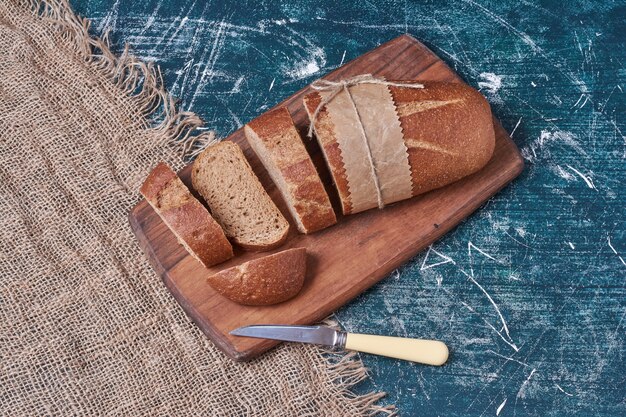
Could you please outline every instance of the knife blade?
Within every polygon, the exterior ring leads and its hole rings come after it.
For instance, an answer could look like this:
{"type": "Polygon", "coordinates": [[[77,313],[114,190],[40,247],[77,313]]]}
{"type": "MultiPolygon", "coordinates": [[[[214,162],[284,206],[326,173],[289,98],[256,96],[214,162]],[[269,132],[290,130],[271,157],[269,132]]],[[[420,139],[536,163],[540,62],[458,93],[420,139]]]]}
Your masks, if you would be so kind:
{"type": "Polygon", "coordinates": [[[343,343],[345,343],[345,337],[342,337],[342,332],[323,326],[301,326],[279,325],[253,325],[238,328],[230,332],[231,335],[271,339],[283,341],[305,343],[321,345],[331,347],[343,348],[343,343]]]}
{"type": "Polygon", "coordinates": [[[292,342],[307,343],[342,349],[352,350],[380,355],[425,364],[439,366],[445,363],[449,354],[447,346],[441,341],[362,334],[350,333],[332,329],[325,326],[268,325],[252,325],[238,328],[230,332],[231,335],[245,337],[261,338],[292,342]]]}

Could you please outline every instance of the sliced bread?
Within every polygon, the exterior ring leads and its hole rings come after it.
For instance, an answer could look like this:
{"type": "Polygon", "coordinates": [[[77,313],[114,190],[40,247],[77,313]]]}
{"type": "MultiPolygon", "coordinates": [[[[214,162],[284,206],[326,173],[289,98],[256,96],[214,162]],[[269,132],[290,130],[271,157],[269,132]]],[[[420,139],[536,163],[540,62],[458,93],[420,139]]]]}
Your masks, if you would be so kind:
{"type": "Polygon", "coordinates": [[[142,186],[140,192],[189,253],[193,257],[201,262],[206,268],[227,260],[233,257],[233,250],[221,227],[212,217],[205,207],[194,197],[172,169],[163,163],[159,163],[149,175],[142,186]]]}
{"type": "Polygon", "coordinates": [[[237,303],[247,305],[269,305],[279,303],[287,300],[299,293],[303,285],[306,273],[306,248],[294,248],[252,260],[235,267],[229,268],[209,277],[208,282],[218,293],[237,303]]]}
{"type": "Polygon", "coordinates": [[[244,129],[248,141],[268,171],[271,177],[283,196],[300,232],[305,233],[310,233],[323,229],[336,223],[336,218],[327,194],[314,165],[295,127],[291,116],[286,107],[281,107],[266,113],[247,124],[244,129]]]}
{"type": "Polygon", "coordinates": [[[269,250],[278,246],[286,239],[289,229],[289,224],[265,190],[251,168],[239,146],[233,142],[225,141],[209,147],[200,154],[193,164],[192,171],[192,182],[194,187],[206,201],[213,215],[222,226],[227,236],[231,237],[236,243],[245,249],[258,251],[269,250]]]}

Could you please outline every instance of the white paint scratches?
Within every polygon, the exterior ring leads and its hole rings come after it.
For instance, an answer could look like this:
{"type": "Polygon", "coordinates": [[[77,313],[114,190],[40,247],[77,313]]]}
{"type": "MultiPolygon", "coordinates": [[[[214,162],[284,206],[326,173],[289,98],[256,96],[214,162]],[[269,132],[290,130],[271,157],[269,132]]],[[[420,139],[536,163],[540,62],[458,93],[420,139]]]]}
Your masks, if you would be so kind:
{"type": "Polygon", "coordinates": [[[519,349],[515,343],[512,340],[510,336],[508,327],[504,318],[500,310],[500,309],[491,296],[474,278],[470,276],[469,280],[473,283],[485,294],[492,305],[495,309],[502,323],[504,331],[508,339],[508,344],[518,353],[519,349]]]}
{"type": "Polygon", "coordinates": [[[511,235],[508,231],[504,230],[504,234],[506,235],[512,240],[521,246],[531,249],[533,249],[532,247],[520,241],[511,235]]]}
{"type": "MultiPolygon", "coordinates": [[[[228,65],[220,65],[223,53],[231,39],[238,49],[243,45],[262,59],[273,61],[275,57],[270,57],[255,46],[256,39],[270,37],[279,47],[291,52],[279,61],[284,63],[279,70],[292,76],[284,77],[278,74],[270,86],[270,92],[283,77],[288,82],[300,77],[323,70],[326,65],[326,57],[323,49],[314,43],[306,34],[300,33],[290,27],[292,23],[299,22],[296,18],[278,17],[274,20],[262,20],[255,26],[230,23],[227,16],[221,21],[194,17],[191,11],[198,0],[189,1],[190,6],[180,11],[179,15],[172,19],[161,19],[157,13],[158,10],[163,10],[163,0],[158,1],[153,13],[145,16],[136,29],[126,40],[135,44],[144,45],[144,50],[138,54],[145,60],[157,61],[163,58],[163,54],[178,53],[182,54],[180,67],[175,72],[176,78],[169,90],[178,97],[186,97],[184,105],[186,110],[193,109],[194,105],[209,94],[241,94],[250,74],[244,72],[234,73],[225,71],[228,65]],[[228,89],[223,89],[225,80],[229,85],[228,89]],[[219,87],[209,89],[215,85],[218,81],[219,87]]],[[[114,9],[97,23],[107,25],[115,19],[114,9]]]]}
{"type": "Polygon", "coordinates": [[[344,62],[347,50],[344,50],[341,60],[339,64],[339,66],[342,66],[344,62]]]}
{"type": "Polygon", "coordinates": [[[516,35],[527,45],[535,52],[542,52],[542,50],[526,33],[519,30],[514,27],[508,22],[488,9],[481,5],[471,0],[463,0],[475,6],[481,10],[488,16],[492,19],[500,24],[512,32],[516,35]]]}
{"type": "Polygon", "coordinates": [[[241,85],[245,79],[245,76],[242,75],[236,80],[230,92],[232,94],[233,94],[241,92],[241,85]]]}
{"type": "Polygon", "coordinates": [[[560,391],[566,395],[571,397],[575,395],[570,393],[569,393],[564,390],[560,385],[555,383],[556,388],[560,391]]]}
{"type": "Polygon", "coordinates": [[[371,29],[386,30],[392,30],[406,32],[410,29],[414,31],[427,30],[433,30],[435,25],[423,24],[416,24],[414,25],[402,23],[394,24],[371,24],[356,20],[357,21],[353,21],[335,20],[322,17],[316,15],[315,20],[326,21],[334,24],[348,26],[353,26],[361,28],[371,29]]]}
{"type": "Polygon", "coordinates": [[[522,119],[522,118],[521,116],[514,128],[511,132],[510,134],[511,138],[512,138],[515,132],[519,126],[522,119]]]}
{"type": "Polygon", "coordinates": [[[496,411],[496,416],[499,416],[500,413],[504,407],[508,399],[509,398],[505,398],[505,399],[499,406],[496,411]]]}
{"type": "Polygon", "coordinates": [[[173,93],[178,87],[178,83],[182,76],[182,84],[178,93],[178,95],[182,96],[186,85],[187,80],[191,71],[192,66],[194,61],[192,58],[185,62],[182,68],[176,71],[177,77],[175,81],[172,86],[173,93]]]}
{"type": "Polygon", "coordinates": [[[582,93],[579,97],[578,99],[571,108],[576,108],[583,99],[584,98],[588,98],[588,94],[584,93],[582,93]]]}
{"type": "Polygon", "coordinates": [[[562,144],[568,146],[573,149],[579,154],[584,156],[588,156],[586,151],[581,146],[576,135],[569,131],[555,130],[554,131],[542,130],[538,138],[522,149],[522,154],[524,158],[530,162],[535,162],[542,154],[544,158],[550,158],[550,147],[556,144],[562,144]]]}
{"type": "Polygon", "coordinates": [[[315,58],[313,58],[307,62],[298,63],[296,66],[289,70],[285,70],[285,75],[295,80],[306,78],[320,71],[320,68],[315,58]]]}
{"type": "Polygon", "coordinates": [[[284,28],[293,35],[292,42],[304,49],[304,56],[302,56],[301,60],[290,67],[284,67],[283,74],[295,81],[306,78],[318,72],[326,66],[327,60],[326,55],[323,48],[313,43],[309,39],[298,32],[287,26],[284,28]],[[302,40],[303,44],[299,43],[296,39],[302,40]]]}
{"type": "Polygon", "coordinates": [[[578,107],[576,111],[577,111],[583,108],[589,101],[589,95],[585,95],[585,99],[582,104],[578,107]]]}
{"type": "Polygon", "coordinates": [[[488,95],[495,95],[500,89],[502,85],[502,76],[497,75],[494,73],[488,72],[484,72],[478,75],[483,79],[477,83],[481,90],[486,88],[488,95]]]}
{"type": "Polygon", "coordinates": [[[97,27],[97,31],[101,33],[106,29],[111,31],[115,31],[118,18],[119,10],[120,0],[116,0],[110,10],[97,27]]]}
{"type": "Polygon", "coordinates": [[[494,217],[491,212],[486,212],[485,214],[493,230],[498,231],[505,231],[509,230],[510,226],[511,226],[509,218],[500,216],[494,217]]]}
{"type": "Polygon", "coordinates": [[[564,131],[559,130],[551,132],[542,129],[538,143],[541,148],[543,148],[550,143],[554,143],[559,142],[563,143],[569,146],[575,150],[582,155],[587,156],[586,152],[577,141],[577,137],[572,132],[564,131]]]}
{"type": "Polygon", "coordinates": [[[161,53],[165,49],[164,45],[165,46],[169,47],[178,37],[182,29],[186,24],[189,20],[188,16],[191,11],[195,6],[197,0],[194,0],[190,6],[184,14],[183,19],[179,16],[172,20],[167,27],[159,31],[161,35],[153,44],[151,52],[152,54],[161,53]],[[169,34],[173,29],[174,31],[172,35],[169,34]],[[178,22],[178,26],[175,30],[174,28],[178,22]],[[165,42],[165,45],[162,44],[165,42]]]}
{"type": "Polygon", "coordinates": [[[408,333],[406,329],[404,321],[399,317],[396,315],[394,315],[390,317],[391,323],[394,329],[394,333],[402,337],[408,337],[408,333]]]}
{"type": "Polygon", "coordinates": [[[273,89],[275,82],[276,78],[274,77],[269,87],[268,91],[271,91],[273,89]]]}
{"type": "Polygon", "coordinates": [[[605,109],[613,94],[617,88],[617,86],[613,87],[613,88],[608,96],[604,102],[599,108],[600,112],[604,112],[605,109]]]}
{"type": "MultiPolygon", "coordinates": [[[[501,263],[502,262],[487,253],[486,252],[475,245],[470,241],[468,241],[468,254],[470,261],[470,267],[473,268],[471,267],[472,255],[472,248],[474,249],[486,257],[497,262],[501,263]]],[[[474,276],[474,273],[472,268],[471,270],[472,276],[474,276]]]]}
{"type": "Polygon", "coordinates": [[[471,275],[467,275],[469,280],[475,285],[483,292],[490,302],[494,308],[498,315],[502,324],[503,329],[508,339],[510,345],[516,352],[520,350],[519,349],[512,339],[510,335],[509,329],[505,319],[499,307],[495,302],[491,295],[487,292],[483,286],[476,281],[474,274],[472,263],[473,263],[472,252],[472,248],[479,252],[481,254],[489,259],[499,262],[498,260],[473,244],[471,241],[468,241],[468,254],[470,262],[470,269],[471,275]]]}
{"type": "Polygon", "coordinates": [[[146,22],[139,35],[140,36],[144,35],[149,28],[153,25],[155,21],[159,11],[162,5],[162,1],[160,1],[154,9],[152,14],[146,19],[146,22]]]}
{"type": "Polygon", "coordinates": [[[455,264],[453,259],[441,253],[436,250],[430,245],[420,268],[420,271],[424,271],[434,267],[436,267],[444,264],[451,263],[455,264]],[[439,256],[442,259],[432,264],[427,264],[428,259],[429,260],[431,252],[432,252],[439,256]]]}
{"type": "MultiPolygon", "coordinates": [[[[472,0],[462,0],[483,12],[488,17],[505,28],[509,31],[517,36],[537,54],[543,58],[548,64],[552,66],[575,86],[581,93],[585,94],[589,92],[589,89],[585,82],[574,72],[569,67],[567,62],[561,61],[550,56],[526,33],[516,28],[507,21],[487,8],[472,0]]],[[[580,43],[577,39],[579,49],[582,55],[586,58],[585,62],[591,63],[591,56],[596,56],[592,49],[591,39],[589,41],[589,53],[585,54],[582,49],[580,43]]],[[[607,121],[613,125],[617,133],[626,141],[626,136],[622,133],[617,124],[617,122],[609,117],[602,110],[601,114],[605,117],[607,121]]],[[[589,98],[588,94],[583,106],[589,98]]]]}
{"type": "Polygon", "coordinates": [[[557,175],[562,178],[568,181],[574,180],[575,179],[574,175],[567,171],[559,165],[556,165],[555,167],[557,175]]]}
{"type": "Polygon", "coordinates": [[[170,37],[166,45],[170,45],[178,36],[180,32],[189,20],[188,16],[184,16],[180,21],[179,25],[174,32],[170,37]]]}
{"type": "Polygon", "coordinates": [[[588,187],[592,189],[596,189],[597,190],[590,176],[589,175],[585,175],[578,170],[569,165],[566,165],[568,168],[582,178],[588,187]]]}
{"type": "Polygon", "coordinates": [[[386,311],[390,314],[394,314],[395,310],[394,305],[391,301],[386,298],[388,297],[383,297],[383,302],[385,306],[386,311]]]}
{"type": "Polygon", "coordinates": [[[394,280],[398,280],[400,277],[401,276],[400,271],[399,269],[395,269],[390,275],[394,280]]]}
{"type": "Polygon", "coordinates": [[[530,47],[532,51],[536,53],[546,60],[551,65],[567,78],[571,83],[578,87],[579,91],[584,92],[588,92],[588,87],[575,73],[568,69],[566,65],[562,62],[559,62],[550,57],[528,34],[516,28],[507,21],[490,10],[472,0],[462,0],[465,2],[474,6],[491,19],[507,29],[521,39],[523,43],[530,47]]]}
{"type": "Polygon", "coordinates": [[[513,358],[508,356],[502,355],[490,349],[489,348],[486,352],[502,358],[507,360],[505,361],[507,362],[511,361],[522,365],[526,367],[530,367],[530,365],[526,363],[513,358]]]}
{"type": "Polygon", "coordinates": [[[613,252],[617,255],[622,264],[626,266],[626,262],[623,257],[619,255],[615,248],[613,246],[611,242],[610,236],[607,236],[608,245],[613,252]]]}
{"type": "MultiPolygon", "coordinates": [[[[221,52],[224,46],[225,39],[225,35],[224,31],[225,27],[225,22],[220,22],[212,44],[208,58],[204,64],[204,68],[196,85],[195,90],[188,105],[188,109],[191,109],[198,95],[202,93],[204,89],[213,78],[215,74],[214,69],[221,52]]],[[[196,71],[196,80],[198,77],[198,71],[196,71]]],[[[237,123],[240,127],[240,122],[237,123]]]]}
{"type": "Polygon", "coordinates": [[[230,108],[226,107],[226,109],[235,123],[237,128],[241,128],[243,125],[238,117],[230,108]]]}
{"type": "MultiPolygon", "coordinates": [[[[469,311],[480,316],[487,326],[493,330],[500,338],[516,352],[520,349],[511,338],[509,328],[503,314],[491,295],[486,290],[475,278],[473,266],[473,258],[472,249],[485,257],[498,263],[503,264],[504,262],[496,258],[474,244],[468,240],[468,256],[470,267],[470,274],[461,268],[458,270],[469,279],[487,298],[496,311],[502,325],[502,330],[499,330],[466,302],[460,301],[469,311]]],[[[419,270],[425,271],[438,266],[450,263],[457,266],[457,263],[450,257],[436,250],[430,245],[419,270]],[[432,263],[428,263],[433,253],[439,257],[432,263]]],[[[446,293],[451,294],[445,287],[442,287],[443,277],[436,276],[437,286],[442,288],[446,293]]]]}
{"type": "Polygon", "coordinates": [[[577,46],[578,49],[580,53],[582,58],[586,57],[585,56],[585,55],[582,48],[578,35],[576,31],[574,31],[574,36],[577,46]]]}
{"type": "MultiPolygon", "coordinates": [[[[461,301],[461,304],[465,307],[471,312],[477,315],[482,318],[482,319],[488,327],[492,329],[503,341],[517,352],[520,349],[512,343],[503,336],[501,332],[496,329],[492,324],[485,319],[473,308],[470,305],[463,301],[461,301]]],[[[452,293],[444,288],[444,292],[448,294],[452,295],[452,293]]]]}
{"type": "Polygon", "coordinates": [[[525,396],[525,390],[530,380],[535,373],[536,372],[536,368],[534,368],[531,372],[527,378],[522,384],[516,396],[516,398],[524,398],[525,396]]]}

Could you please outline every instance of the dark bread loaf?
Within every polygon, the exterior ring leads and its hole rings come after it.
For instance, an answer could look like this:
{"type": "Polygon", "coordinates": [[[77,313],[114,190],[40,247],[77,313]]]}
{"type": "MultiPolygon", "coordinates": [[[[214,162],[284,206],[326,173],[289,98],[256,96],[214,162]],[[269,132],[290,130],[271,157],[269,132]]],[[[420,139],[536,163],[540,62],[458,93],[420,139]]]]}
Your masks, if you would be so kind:
{"type": "MultiPolygon", "coordinates": [[[[489,161],[495,146],[495,136],[489,104],[481,94],[469,86],[459,83],[423,82],[424,89],[381,85],[369,86],[362,96],[372,96],[372,90],[382,89],[380,107],[388,109],[390,105],[395,106],[395,115],[384,120],[379,120],[380,124],[396,129],[399,122],[406,152],[394,152],[392,157],[376,161],[376,155],[371,153],[377,170],[396,164],[400,167],[408,166],[409,170],[399,171],[406,173],[409,187],[397,201],[447,185],[479,170],[489,161]]],[[[316,135],[337,189],[344,214],[354,213],[377,206],[376,199],[372,194],[372,180],[368,175],[354,174],[360,169],[365,158],[360,155],[362,151],[353,149],[362,145],[362,139],[346,141],[345,134],[357,127],[360,119],[349,111],[337,112],[337,102],[322,106],[314,122],[316,135]],[[355,153],[359,153],[359,158],[350,160],[355,153]]],[[[318,91],[304,96],[305,108],[311,119],[323,98],[318,91]]],[[[377,122],[372,116],[376,109],[369,107],[358,109],[360,114],[370,114],[366,119],[368,131],[377,131],[371,127],[377,122]]],[[[363,85],[349,87],[358,108],[358,92],[365,90],[363,85]]],[[[376,145],[377,136],[373,135],[369,140],[376,145]]],[[[341,92],[334,100],[343,99],[341,92]]],[[[377,132],[386,132],[383,128],[377,132]]]]}
{"type": "Polygon", "coordinates": [[[252,260],[235,267],[229,268],[209,277],[208,282],[218,293],[237,303],[247,305],[269,305],[279,303],[287,300],[298,294],[303,285],[306,272],[306,248],[294,248],[252,260]]]}
{"type": "Polygon", "coordinates": [[[284,198],[291,213],[298,226],[299,231],[303,233],[310,233],[323,229],[336,223],[336,218],[327,194],[310,157],[295,127],[289,111],[284,106],[266,113],[247,124],[244,129],[248,141],[266,168],[284,198]]]}
{"type": "Polygon", "coordinates": [[[159,163],[149,175],[139,191],[191,255],[207,267],[223,262],[233,257],[233,250],[221,227],[212,217],[204,206],[194,197],[172,169],[163,163],[159,163]]]}

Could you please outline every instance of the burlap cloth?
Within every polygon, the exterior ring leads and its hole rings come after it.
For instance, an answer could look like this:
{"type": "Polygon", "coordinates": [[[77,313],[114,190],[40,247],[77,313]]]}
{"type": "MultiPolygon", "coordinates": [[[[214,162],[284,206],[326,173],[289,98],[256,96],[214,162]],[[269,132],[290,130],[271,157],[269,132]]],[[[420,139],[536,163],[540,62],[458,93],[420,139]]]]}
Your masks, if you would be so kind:
{"type": "Polygon", "coordinates": [[[88,21],[76,17],[63,0],[39,2],[0,1],[0,237],[0,415],[242,415],[279,416],[356,415],[392,412],[375,404],[382,393],[357,396],[349,388],[367,375],[356,357],[329,355],[312,346],[283,345],[250,364],[238,364],[225,357],[186,317],[147,263],[127,223],[128,211],[138,201],[138,187],[150,168],[161,159],[180,169],[183,163],[182,146],[201,122],[195,114],[176,112],[171,98],[162,90],[157,71],[125,53],[117,58],[109,50],[105,41],[88,37],[88,21]]]}

